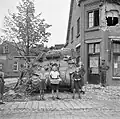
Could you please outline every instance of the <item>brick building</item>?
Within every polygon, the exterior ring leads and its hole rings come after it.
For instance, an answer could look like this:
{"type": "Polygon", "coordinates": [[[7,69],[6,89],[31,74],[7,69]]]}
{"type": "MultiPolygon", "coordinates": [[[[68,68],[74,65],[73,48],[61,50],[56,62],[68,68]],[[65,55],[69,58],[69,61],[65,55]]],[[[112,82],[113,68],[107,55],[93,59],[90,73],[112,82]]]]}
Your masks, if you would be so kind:
{"type": "Polygon", "coordinates": [[[7,77],[18,77],[19,75],[19,70],[22,63],[23,65],[24,61],[20,59],[14,58],[15,56],[19,56],[18,52],[17,52],[16,48],[15,48],[13,43],[7,41],[3,42],[0,46],[0,71],[4,72],[6,78],[7,77]]]}
{"type": "Polygon", "coordinates": [[[115,1],[111,0],[71,0],[70,10],[69,17],[68,25],[67,36],[65,47],[70,48],[76,50],[77,54],[78,54],[77,61],[78,63],[80,60],[84,63],[86,71],[85,80],[89,82],[90,83],[96,84],[100,83],[99,68],[101,61],[101,59],[105,59],[107,64],[111,67],[110,68],[107,73],[107,84],[110,85],[119,85],[120,83],[120,2],[116,0],[115,1]]]}

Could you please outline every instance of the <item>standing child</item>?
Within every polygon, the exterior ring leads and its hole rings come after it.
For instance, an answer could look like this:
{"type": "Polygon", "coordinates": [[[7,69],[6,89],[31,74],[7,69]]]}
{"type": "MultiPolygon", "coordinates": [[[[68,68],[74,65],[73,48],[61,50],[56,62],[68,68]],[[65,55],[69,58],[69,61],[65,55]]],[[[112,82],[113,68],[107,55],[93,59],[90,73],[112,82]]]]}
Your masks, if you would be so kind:
{"type": "Polygon", "coordinates": [[[45,68],[43,66],[40,71],[39,77],[40,79],[40,100],[45,100],[44,97],[44,91],[46,88],[46,82],[47,82],[45,68]]]}
{"type": "Polygon", "coordinates": [[[59,95],[58,97],[59,93],[59,85],[60,79],[59,81],[60,77],[60,74],[57,68],[57,64],[53,64],[52,69],[52,71],[50,73],[50,78],[52,79],[50,79],[52,91],[52,97],[54,101],[55,97],[54,91],[56,91],[56,98],[59,99],[59,95]]]}
{"type": "Polygon", "coordinates": [[[85,83],[84,78],[85,73],[84,64],[81,62],[79,65],[79,70],[81,74],[81,93],[85,94],[85,90],[84,92],[83,89],[82,89],[84,85],[84,81],[85,83]]]}
{"type": "Polygon", "coordinates": [[[77,91],[79,98],[80,100],[81,98],[80,91],[82,87],[82,78],[81,73],[78,66],[77,65],[75,72],[73,74],[74,87],[73,88],[73,97],[72,97],[74,100],[75,96],[75,92],[77,91]]]}
{"type": "Polygon", "coordinates": [[[1,99],[0,104],[5,104],[3,103],[3,99],[4,87],[4,82],[5,84],[4,79],[4,75],[1,71],[0,74],[0,101],[1,99]]]}

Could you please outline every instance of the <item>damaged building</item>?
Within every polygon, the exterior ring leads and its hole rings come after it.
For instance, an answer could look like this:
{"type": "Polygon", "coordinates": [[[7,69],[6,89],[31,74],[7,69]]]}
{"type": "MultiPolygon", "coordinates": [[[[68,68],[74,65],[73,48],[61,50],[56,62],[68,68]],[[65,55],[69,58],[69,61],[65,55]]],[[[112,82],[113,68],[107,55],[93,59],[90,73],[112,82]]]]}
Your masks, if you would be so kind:
{"type": "Polygon", "coordinates": [[[89,83],[95,84],[99,84],[100,82],[99,67],[102,59],[105,59],[106,63],[110,67],[107,73],[107,84],[110,85],[120,85],[120,1],[118,0],[71,0],[70,10],[69,17],[68,25],[66,42],[65,47],[73,49],[77,52],[77,56],[76,61],[77,63],[81,61],[84,63],[86,71],[85,78],[85,80],[89,83]]]}

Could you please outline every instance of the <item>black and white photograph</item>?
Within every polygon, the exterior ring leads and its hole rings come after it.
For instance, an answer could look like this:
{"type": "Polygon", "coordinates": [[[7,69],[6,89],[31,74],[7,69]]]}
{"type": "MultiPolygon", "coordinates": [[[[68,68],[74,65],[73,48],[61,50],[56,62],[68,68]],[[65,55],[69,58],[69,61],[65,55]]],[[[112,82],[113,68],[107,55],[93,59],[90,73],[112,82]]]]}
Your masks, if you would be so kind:
{"type": "Polygon", "coordinates": [[[0,119],[120,119],[120,0],[0,0],[0,119]]]}

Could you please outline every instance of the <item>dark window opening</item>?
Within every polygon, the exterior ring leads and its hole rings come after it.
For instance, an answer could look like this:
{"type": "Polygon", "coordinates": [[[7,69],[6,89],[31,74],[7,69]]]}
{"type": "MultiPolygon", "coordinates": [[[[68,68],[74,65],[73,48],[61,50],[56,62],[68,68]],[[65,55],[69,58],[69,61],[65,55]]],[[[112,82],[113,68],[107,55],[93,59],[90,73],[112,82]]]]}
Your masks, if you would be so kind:
{"type": "Polygon", "coordinates": [[[74,30],[73,26],[71,29],[71,44],[73,41],[73,37],[74,33],[73,29],[74,30]]]}
{"type": "Polygon", "coordinates": [[[95,10],[97,11],[94,11],[94,26],[99,26],[99,10],[95,10]]]}
{"type": "Polygon", "coordinates": [[[118,17],[106,17],[107,22],[107,26],[116,26],[114,25],[118,24],[118,17]]]}
{"type": "Polygon", "coordinates": [[[80,18],[78,18],[77,23],[77,35],[79,35],[80,31],[80,18]]]}

